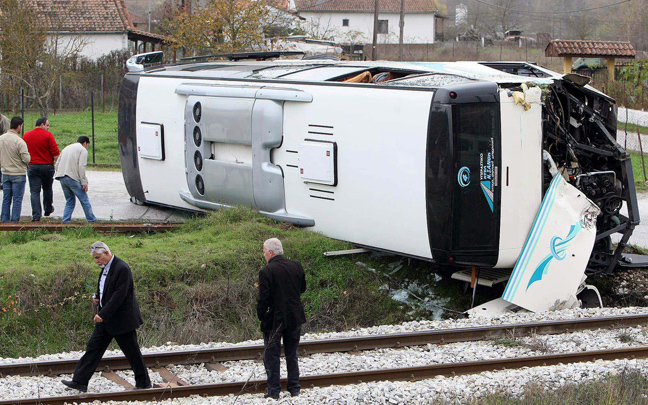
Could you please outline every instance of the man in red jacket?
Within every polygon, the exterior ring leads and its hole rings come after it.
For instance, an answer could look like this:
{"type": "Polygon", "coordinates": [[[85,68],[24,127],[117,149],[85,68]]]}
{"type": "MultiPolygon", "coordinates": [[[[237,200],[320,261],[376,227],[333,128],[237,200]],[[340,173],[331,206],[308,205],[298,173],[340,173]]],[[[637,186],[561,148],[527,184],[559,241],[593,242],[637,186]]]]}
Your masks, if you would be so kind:
{"type": "Polygon", "coordinates": [[[31,195],[32,217],[32,221],[40,221],[41,215],[48,216],[54,211],[52,186],[55,171],[54,167],[54,163],[60,154],[57,144],[52,133],[48,131],[49,127],[49,120],[45,117],[41,117],[36,122],[36,128],[24,134],[23,139],[26,143],[31,156],[31,160],[28,167],[28,176],[31,195]],[[41,206],[40,197],[41,187],[43,191],[43,207],[41,206]],[[44,207],[44,214],[41,212],[44,207]]]}

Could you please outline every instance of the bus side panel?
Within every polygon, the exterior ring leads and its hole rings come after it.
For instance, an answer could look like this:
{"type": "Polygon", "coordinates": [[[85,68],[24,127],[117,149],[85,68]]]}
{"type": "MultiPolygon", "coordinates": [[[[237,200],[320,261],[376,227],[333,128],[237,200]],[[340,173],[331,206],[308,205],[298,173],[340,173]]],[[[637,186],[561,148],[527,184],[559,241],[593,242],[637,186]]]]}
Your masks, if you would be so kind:
{"type": "Polygon", "coordinates": [[[304,86],[303,90],[313,95],[313,103],[284,103],[284,144],[273,152],[273,162],[282,166],[286,188],[286,206],[288,212],[314,218],[316,230],[328,236],[358,244],[430,259],[431,253],[427,236],[425,189],[425,164],[427,129],[433,92],[352,87],[304,86]],[[305,142],[331,142],[335,144],[337,185],[303,181],[301,173],[300,150],[305,142]]]}
{"type": "Polygon", "coordinates": [[[500,246],[499,259],[496,267],[505,268],[513,268],[530,230],[542,201],[542,132],[540,92],[540,88],[532,88],[526,92],[526,102],[532,107],[526,112],[522,106],[514,103],[513,98],[508,96],[506,90],[500,91],[501,109],[502,141],[502,165],[501,210],[500,246]]]}
{"type": "Polygon", "coordinates": [[[175,88],[187,79],[144,77],[140,81],[137,103],[137,124],[146,123],[159,124],[163,126],[165,135],[164,140],[165,157],[164,161],[142,158],[140,155],[139,162],[142,186],[145,193],[147,202],[162,204],[186,209],[199,210],[198,208],[187,203],[179,197],[180,190],[188,192],[185,157],[185,106],[187,97],[175,93],[175,88]]]}

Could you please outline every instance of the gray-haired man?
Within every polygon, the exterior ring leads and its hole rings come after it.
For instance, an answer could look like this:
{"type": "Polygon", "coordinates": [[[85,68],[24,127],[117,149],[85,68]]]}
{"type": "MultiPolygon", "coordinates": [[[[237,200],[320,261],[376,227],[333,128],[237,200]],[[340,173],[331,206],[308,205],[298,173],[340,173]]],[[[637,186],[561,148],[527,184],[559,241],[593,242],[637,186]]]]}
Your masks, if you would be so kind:
{"type": "Polygon", "coordinates": [[[281,340],[283,339],[288,378],[287,383],[287,389],[293,397],[300,394],[298,358],[297,351],[300,339],[301,326],[306,320],[301,295],[306,289],[305,273],[299,261],[290,260],[284,257],[282,244],[277,238],[265,240],[263,247],[263,253],[267,264],[259,273],[259,297],[257,305],[257,314],[260,321],[264,339],[265,350],[263,359],[267,377],[268,393],[264,396],[268,398],[279,399],[281,387],[280,382],[280,368],[281,340]]]}
{"type": "Polygon", "coordinates": [[[143,322],[134,292],[134,284],[130,268],[124,261],[113,255],[105,243],[97,241],[90,248],[90,252],[95,262],[102,270],[99,276],[97,289],[93,299],[94,303],[99,306],[99,311],[94,317],[95,326],[92,336],[88,342],[86,352],[77,364],[72,380],[62,380],[63,384],[69,387],[83,392],[87,391],[88,383],[97,367],[106,349],[114,338],[129,362],[135,375],[136,384],[135,389],[151,388],[151,384],[145,364],[138,344],[136,330],[143,322]]]}

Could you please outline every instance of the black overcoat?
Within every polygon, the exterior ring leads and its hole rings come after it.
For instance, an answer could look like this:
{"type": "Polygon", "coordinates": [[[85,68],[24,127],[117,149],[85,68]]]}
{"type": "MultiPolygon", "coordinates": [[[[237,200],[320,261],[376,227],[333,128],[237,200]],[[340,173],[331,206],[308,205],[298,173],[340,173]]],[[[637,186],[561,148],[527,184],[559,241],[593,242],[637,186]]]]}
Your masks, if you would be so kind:
{"type": "Polygon", "coordinates": [[[303,305],[301,299],[301,294],[306,291],[306,283],[304,270],[299,262],[287,259],[282,255],[276,255],[259,271],[259,297],[257,305],[257,312],[258,318],[261,322],[261,331],[270,332],[276,329],[290,329],[305,323],[306,319],[303,305]]]}
{"type": "MultiPolygon", "coordinates": [[[[102,318],[106,330],[110,335],[114,336],[135,330],[144,323],[134,293],[134,285],[131,271],[128,265],[122,260],[115,256],[113,260],[105,282],[101,305],[98,315],[102,318]]],[[[96,296],[99,297],[99,285],[103,268],[99,275],[99,279],[97,285],[96,296]]]]}

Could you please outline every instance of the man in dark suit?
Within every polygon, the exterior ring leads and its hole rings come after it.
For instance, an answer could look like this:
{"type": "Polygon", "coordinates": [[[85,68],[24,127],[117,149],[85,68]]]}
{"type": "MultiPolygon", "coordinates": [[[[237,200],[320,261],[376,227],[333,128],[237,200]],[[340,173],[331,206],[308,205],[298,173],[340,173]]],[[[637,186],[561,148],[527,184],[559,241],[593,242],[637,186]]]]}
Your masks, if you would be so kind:
{"type": "Polygon", "coordinates": [[[95,325],[93,333],[87,344],[86,352],[77,364],[72,380],[63,380],[62,384],[86,393],[88,383],[113,337],[128,360],[135,375],[136,384],[135,389],[142,389],[151,388],[151,384],[145,364],[138,344],[136,330],[143,322],[134,292],[134,284],[130,268],[125,262],[112,254],[106,244],[102,242],[95,242],[90,248],[90,252],[96,263],[102,270],[99,276],[97,289],[93,299],[94,303],[99,306],[98,311],[94,318],[95,325]]]}
{"type": "Polygon", "coordinates": [[[263,359],[267,375],[268,393],[263,397],[268,398],[279,399],[281,387],[280,382],[280,369],[281,339],[283,340],[288,377],[287,382],[287,389],[293,397],[300,394],[298,358],[298,346],[300,339],[301,326],[306,320],[301,295],[306,289],[305,274],[301,264],[297,261],[286,259],[283,255],[283,249],[280,241],[275,238],[264,241],[263,252],[267,265],[262,268],[259,273],[259,297],[257,305],[257,312],[264,338],[265,349],[263,359]]]}

